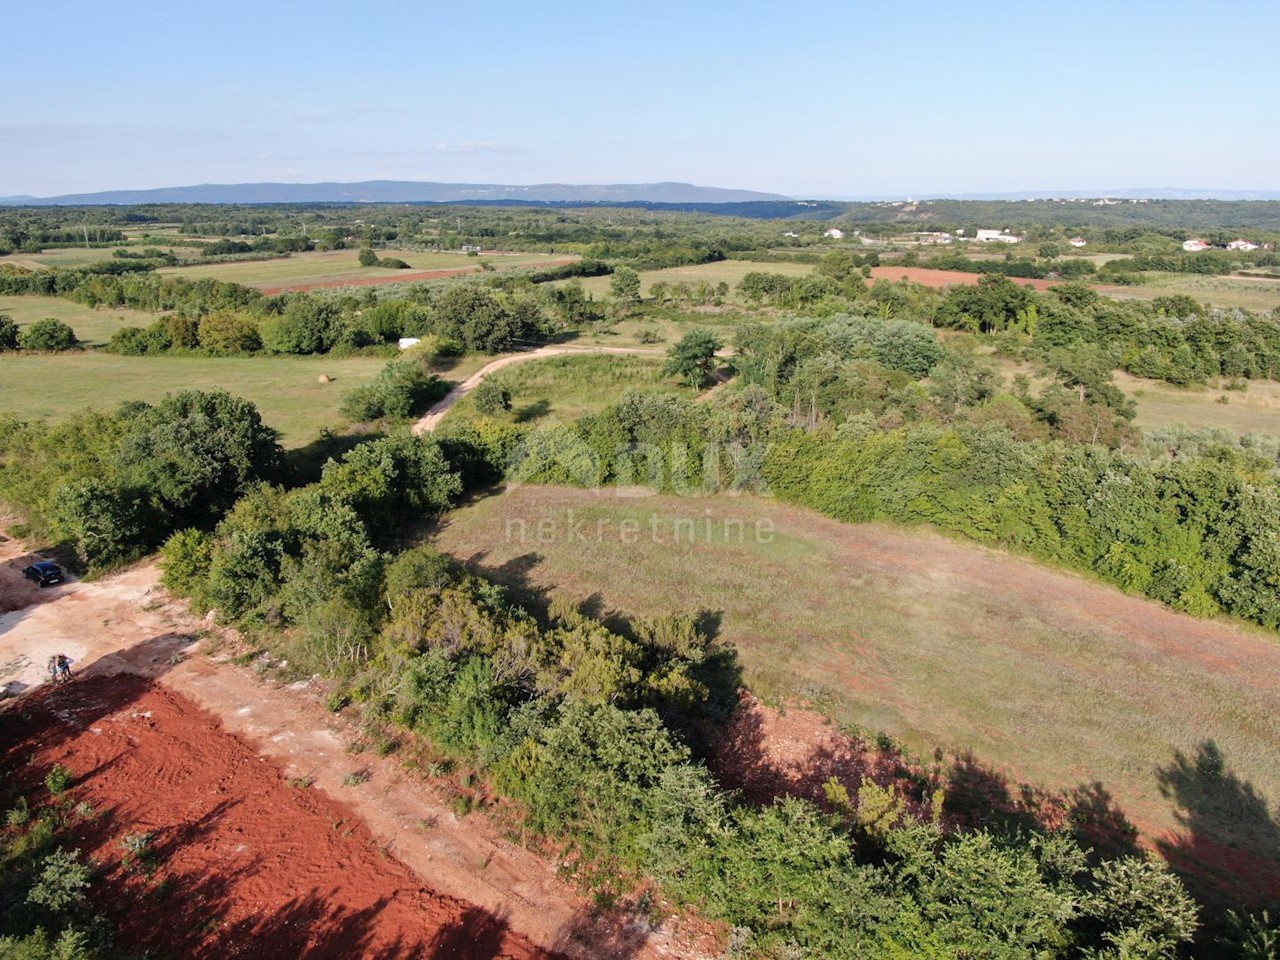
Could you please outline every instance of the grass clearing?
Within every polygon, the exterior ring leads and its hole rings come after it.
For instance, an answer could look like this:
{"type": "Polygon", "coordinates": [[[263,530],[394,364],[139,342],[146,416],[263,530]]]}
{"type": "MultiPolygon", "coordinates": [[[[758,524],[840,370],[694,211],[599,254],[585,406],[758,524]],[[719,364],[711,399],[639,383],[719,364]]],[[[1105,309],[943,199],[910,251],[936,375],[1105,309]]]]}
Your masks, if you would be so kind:
{"type": "Polygon", "coordinates": [[[0,357],[0,412],[26,419],[43,417],[58,418],[86,408],[110,408],[126,400],[159,401],[165,394],[184,389],[224,388],[255,403],[266,423],[280,431],[285,447],[297,447],[313,441],[322,428],[345,424],[337,412],[342,393],[374,378],[386,362],[385,358],[271,357],[216,358],[194,357],[127,357],[92,351],[60,354],[9,355],[0,357]],[[331,383],[319,383],[320,374],[329,375],[331,383]]]}
{"type": "MultiPolygon", "coordinates": [[[[1216,742],[1231,770],[1273,804],[1280,796],[1280,650],[1274,635],[1192,618],[1079,576],[921,530],[845,524],[764,499],[745,497],[678,498],[527,486],[474,503],[447,516],[434,538],[439,547],[533,596],[561,595],[631,617],[705,611],[719,618],[722,638],[736,647],[749,684],[763,696],[808,699],[839,722],[890,733],[926,756],[936,748],[970,751],[1015,778],[1062,789],[1098,781],[1148,836],[1180,829],[1173,802],[1161,796],[1160,782],[1176,762],[1175,750],[1192,756],[1204,742],[1216,742]]],[[[1272,835],[1234,811],[1201,810],[1205,841],[1227,838],[1245,850],[1272,835]]]]}
{"type": "Polygon", "coordinates": [[[1268,380],[1247,381],[1247,388],[1242,391],[1225,390],[1216,385],[1200,388],[1180,388],[1164,382],[1135,377],[1122,371],[1115,371],[1115,381],[1125,393],[1136,400],[1138,413],[1135,423],[1142,428],[1157,428],[1181,423],[1192,428],[1221,428],[1236,434],[1262,433],[1280,436],[1280,383],[1268,380]]]}
{"type": "MultiPolygon", "coordinates": [[[[662,374],[665,358],[660,356],[585,354],[556,356],[512,365],[493,375],[493,379],[507,386],[512,396],[512,411],[505,417],[520,424],[550,418],[569,421],[585,414],[595,413],[616,402],[628,390],[644,393],[668,393],[693,396],[695,392],[662,374]]],[[[467,424],[481,417],[475,409],[473,394],[467,394],[450,409],[443,422],[447,425],[467,424]]],[[[450,372],[451,378],[457,378],[458,372],[450,372]]]]}
{"type": "Polygon", "coordinates": [[[115,331],[125,326],[149,327],[161,314],[154,314],[123,307],[90,307],[59,297],[29,296],[0,296],[0,314],[9,314],[22,329],[39,320],[51,317],[67,323],[83,343],[90,345],[105,345],[115,331]]]}
{"type": "Polygon", "coordinates": [[[1158,297],[1183,294],[1216,307],[1237,308],[1264,313],[1280,308],[1280,280],[1230,276],[1214,276],[1174,273],[1150,273],[1141,285],[1130,287],[1107,287],[1107,295],[1118,298],[1138,298],[1152,300],[1158,297]]]}
{"type": "MultiPolygon", "coordinates": [[[[295,253],[286,258],[263,260],[234,261],[163,268],[156,272],[162,275],[177,275],[194,279],[206,277],[263,288],[308,283],[332,283],[373,278],[382,279],[409,272],[359,266],[357,249],[319,252],[295,253]]],[[[410,264],[412,271],[454,269],[479,271],[482,258],[498,270],[565,259],[565,255],[527,254],[497,255],[479,258],[452,252],[423,252],[389,249],[377,251],[380,257],[401,259],[410,264]]]]}
{"type": "MultiPolygon", "coordinates": [[[[746,302],[737,300],[734,288],[750,272],[766,272],[783,274],[789,276],[808,276],[814,272],[814,265],[784,262],[770,263],[730,260],[711,263],[645,271],[640,272],[642,297],[648,299],[650,285],[660,281],[670,283],[693,283],[706,282],[714,285],[724,281],[731,288],[726,302],[746,302]]],[[[601,298],[608,295],[611,277],[607,276],[582,278],[583,287],[596,297],[601,298]]],[[[560,284],[568,281],[556,281],[560,284]]]]}

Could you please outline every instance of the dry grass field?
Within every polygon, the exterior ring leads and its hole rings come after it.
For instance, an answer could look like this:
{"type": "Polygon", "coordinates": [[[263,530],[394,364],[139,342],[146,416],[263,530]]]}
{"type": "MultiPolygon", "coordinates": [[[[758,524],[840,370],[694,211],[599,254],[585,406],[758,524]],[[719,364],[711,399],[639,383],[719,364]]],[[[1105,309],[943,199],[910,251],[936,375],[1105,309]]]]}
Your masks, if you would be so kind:
{"type": "Polygon", "coordinates": [[[72,327],[80,341],[91,346],[105,345],[115,331],[124,326],[150,326],[159,315],[121,307],[88,307],[60,297],[26,296],[0,296],[0,314],[10,315],[20,327],[25,327],[36,321],[50,317],[63,321],[72,327]]]}
{"type": "Polygon", "coordinates": [[[209,277],[261,288],[314,284],[318,285],[374,279],[387,280],[398,275],[421,271],[452,270],[480,270],[479,260],[484,259],[499,269],[565,260],[564,255],[524,254],[503,254],[478,258],[452,252],[418,252],[391,249],[378,251],[379,257],[400,259],[410,264],[411,270],[401,271],[359,266],[357,250],[298,253],[282,258],[203,264],[165,268],[158,271],[161,275],[178,275],[194,279],[209,277]]]}
{"type": "Polygon", "coordinates": [[[1258,433],[1280,436],[1280,383],[1267,380],[1249,381],[1244,391],[1228,391],[1215,386],[1193,389],[1180,388],[1161,381],[1139,378],[1117,370],[1114,379],[1124,392],[1136,400],[1138,413],[1135,423],[1142,428],[1156,428],[1178,424],[1196,428],[1210,427],[1224,429],[1240,435],[1258,433]]]}
{"type": "Polygon", "coordinates": [[[1261,858],[1256,869],[1280,870],[1280,833],[1268,814],[1280,795],[1280,645],[1274,635],[1192,618],[1076,575],[920,530],[844,524],[762,498],[680,498],[527,486],[479,501],[447,516],[435,538],[441,548],[536,598],[563,594],[607,615],[639,616],[704,611],[738,652],[748,684],[769,699],[806,699],[841,723],[887,732],[923,755],[971,752],[1011,778],[1063,790],[1099,783],[1148,839],[1175,858],[1194,844],[1207,856],[1240,849],[1261,858]],[[1187,765],[1218,750],[1223,765],[1203,783],[1186,785],[1187,765]],[[1242,794],[1260,797],[1250,812],[1232,808],[1242,794]],[[1197,836],[1186,836],[1192,817],[1197,836]]]}
{"type": "Polygon", "coordinates": [[[337,359],[325,357],[235,357],[221,358],[164,356],[126,357],[95,351],[75,351],[62,354],[13,355],[0,357],[0,414],[23,418],[58,417],[87,408],[110,408],[126,400],[156,401],[175,390],[223,388],[256,404],[265,422],[281,432],[283,445],[293,447],[311,442],[323,427],[340,427],[343,422],[337,411],[342,393],[375,377],[386,361],[376,357],[337,359]],[[330,383],[318,382],[322,373],[332,378],[330,383]]]}

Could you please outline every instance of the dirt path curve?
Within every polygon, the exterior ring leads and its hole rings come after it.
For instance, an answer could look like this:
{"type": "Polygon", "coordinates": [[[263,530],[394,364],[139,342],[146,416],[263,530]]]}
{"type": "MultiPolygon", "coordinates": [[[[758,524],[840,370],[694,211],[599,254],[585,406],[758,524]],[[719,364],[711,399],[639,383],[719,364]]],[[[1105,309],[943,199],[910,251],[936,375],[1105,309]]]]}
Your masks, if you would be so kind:
{"type": "Polygon", "coordinates": [[[594,353],[617,354],[662,355],[662,351],[640,348],[616,347],[583,347],[550,345],[526,352],[499,358],[486,365],[456,386],[413,425],[412,431],[416,436],[434,431],[450,408],[491,374],[512,364],[566,354],[590,354],[594,353]]]}
{"type": "Polygon", "coordinates": [[[455,816],[447,800],[426,781],[404,771],[395,756],[352,755],[347,746],[355,732],[345,720],[325,710],[308,681],[285,687],[266,682],[249,669],[199,655],[203,638],[219,632],[211,624],[194,618],[162,589],[155,564],[141,565],[92,583],[73,582],[42,592],[22,581],[20,570],[31,556],[16,540],[0,542],[0,589],[11,610],[0,616],[0,684],[15,694],[43,682],[44,665],[50,653],[64,652],[76,662],[76,670],[94,676],[124,673],[150,677],[216,715],[225,728],[291,777],[314,777],[313,786],[354,811],[383,846],[440,894],[473,903],[540,948],[587,960],[710,957],[710,952],[670,925],[653,931],[645,924],[596,920],[589,901],[556,878],[552,865],[502,837],[482,815],[455,816]],[[368,778],[358,786],[347,786],[352,773],[368,778]]]}

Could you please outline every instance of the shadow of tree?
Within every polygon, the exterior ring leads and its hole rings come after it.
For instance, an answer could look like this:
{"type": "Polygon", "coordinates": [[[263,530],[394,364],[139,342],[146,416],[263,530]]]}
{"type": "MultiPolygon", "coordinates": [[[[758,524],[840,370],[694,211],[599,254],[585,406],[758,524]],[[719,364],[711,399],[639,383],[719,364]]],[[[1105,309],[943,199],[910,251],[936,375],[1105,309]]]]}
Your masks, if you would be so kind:
{"type": "Polygon", "coordinates": [[[552,408],[549,400],[544,398],[520,408],[514,414],[514,422],[518,424],[525,424],[549,415],[552,408]]]}
{"type": "Polygon", "coordinates": [[[1175,815],[1183,831],[1157,839],[1157,848],[1200,902],[1215,909],[1237,906],[1252,908],[1280,902],[1280,821],[1267,798],[1228,767],[1226,756],[1214,740],[1201,742],[1190,755],[1175,750],[1171,762],[1155,771],[1162,795],[1176,804],[1175,815]]]}

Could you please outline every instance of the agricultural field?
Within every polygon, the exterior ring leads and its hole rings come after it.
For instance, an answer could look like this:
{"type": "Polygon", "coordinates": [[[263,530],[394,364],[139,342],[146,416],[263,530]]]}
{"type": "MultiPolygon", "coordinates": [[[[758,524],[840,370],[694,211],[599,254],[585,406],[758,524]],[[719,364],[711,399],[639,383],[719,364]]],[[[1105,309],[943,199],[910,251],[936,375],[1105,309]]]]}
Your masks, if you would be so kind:
{"type": "Polygon", "coordinates": [[[101,346],[107,343],[114,332],[124,326],[149,327],[159,315],[123,307],[89,307],[60,297],[26,296],[0,296],[0,314],[8,315],[22,328],[44,318],[55,318],[69,325],[84,345],[101,346]]]}
{"type": "Polygon", "coordinates": [[[343,421],[337,412],[342,393],[374,378],[386,362],[384,358],[274,357],[270,356],[217,358],[162,356],[134,357],[118,356],[95,351],[58,354],[14,355],[0,359],[0,414],[22,418],[57,417],[87,408],[110,408],[126,400],[159,401],[165,394],[184,389],[225,389],[256,404],[265,422],[282,433],[281,442],[288,448],[310,443],[323,428],[339,426],[343,421]],[[320,383],[319,376],[327,375],[331,382],[320,383]]]}
{"type": "Polygon", "coordinates": [[[393,282],[397,279],[412,280],[416,272],[449,270],[480,272],[480,259],[490,263],[499,270],[511,267],[563,262],[567,259],[564,255],[529,254],[494,254],[479,258],[452,252],[419,252],[391,249],[378,251],[379,257],[400,259],[410,264],[411,270],[390,270],[378,267],[361,267],[358,262],[358,251],[352,249],[321,252],[296,253],[287,257],[262,260],[235,261],[164,268],[156,272],[162,275],[178,275],[193,279],[209,277],[264,289],[301,288],[309,285],[334,286],[349,282],[393,282]]]}
{"type": "Polygon", "coordinates": [[[1178,424],[1194,428],[1220,428],[1237,434],[1262,433],[1280,437],[1280,383],[1267,380],[1248,381],[1246,390],[1228,390],[1212,387],[1193,389],[1182,388],[1161,381],[1138,378],[1121,371],[1115,371],[1116,384],[1137,402],[1137,425],[1144,428],[1155,428],[1178,424]]]}
{"type": "MultiPolygon", "coordinates": [[[[783,274],[789,276],[807,276],[813,273],[815,265],[785,262],[767,263],[729,260],[703,264],[640,272],[642,297],[648,299],[651,284],[661,281],[669,284],[705,282],[714,285],[724,281],[729,285],[730,293],[726,303],[741,303],[733,290],[746,274],[754,272],[766,272],[783,274]]],[[[586,290],[598,299],[608,296],[611,278],[607,276],[582,278],[581,283],[586,290]]]]}
{"type": "MultiPolygon", "coordinates": [[[[669,393],[690,396],[693,391],[661,373],[666,361],[663,356],[584,354],[552,357],[514,364],[493,375],[493,379],[505,385],[511,392],[512,408],[507,417],[517,423],[528,423],[546,419],[571,420],[583,415],[597,412],[614,403],[627,391],[646,393],[669,393]]],[[[454,404],[441,425],[467,424],[479,417],[470,393],[454,404]]],[[[460,371],[451,371],[450,377],[456,379],[460,371]]]]}
{"type": "Polygon", "coordinates": [[[1161,296],[1186,295],[1216,307],[1237,308],[1263,313],[1267,313],[1280,308],[1280,279],[1233,276],[1215,276],[1175,273],[1153,273],[1139,286],[1106,288],[1107,295],[1119,298],[1131,297],[1151,300],[1161,296]]]}
{"type": "Polygon", "coordinates": [[[1269,819],[1246,816],[1223,796],[1205,795],[1191,812],[1181,791],[1161,792],[1180,776],[1176,750],[1191,759],[1212,743],[1237,783],[1265,798],[1280,798],[1280,760],[1272,748],[1280,737],[1280,647],[1271,635],[1185,616],[1089,579],[922,530],[843,524],[807,511],[752,497],[685,498],[525,485],[451,512],[434,537],[438,547],[535,598],[565,595],[609,618],[700,612],[738,652],[746,684],[766,699],[809,701],[841,724],[889,733],[923,756],[971,751],[1010,779],[1064,790],[1097,783],[1151,842],[1174,856],[1181,850],[1180,815],[1194,815],[1201,846],[1235,855],[1280,878],[1280,847],[1269,819]]]}

